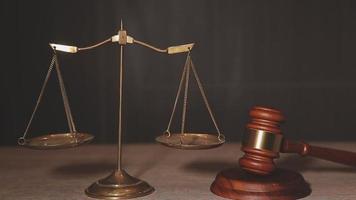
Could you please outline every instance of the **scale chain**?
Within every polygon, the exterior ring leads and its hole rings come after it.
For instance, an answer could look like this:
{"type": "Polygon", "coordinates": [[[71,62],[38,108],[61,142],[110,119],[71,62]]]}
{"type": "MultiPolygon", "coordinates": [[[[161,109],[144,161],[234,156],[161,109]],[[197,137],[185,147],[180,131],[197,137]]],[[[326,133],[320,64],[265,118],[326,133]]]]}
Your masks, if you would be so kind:
{"type": "Polygon", "coordinates": [[[189,63],[189,55],[186,59],[185,65],[184,65],[182,74],[179,85],[176,96],[172,112],[170,118],[167,128],[165,132],[166,133],[167,133],[169,137],[171,133],[170,134],[170,129],[171,125],[176,109],[176,108],[181,91],[185,77],[187,68],[187,64],[189,63]]]}
{"type": "Polygon", "coordinates": [[[77,133],[70,107],[68,98],[64,84],[63,78],[61,73],[59,64],[57,55],[55,53],[56,61],[55,63],[56,65],[57,74],[58,78],[60,87],[63,100],[65,111],[68,123],[69,128],[71,133],[77,133]]]}
{"type": "MultiPolygon", "coordinates": [[[[164,132],[168,137],[171,135],[170,130],[171,125],[176,109],[176,108],[180,94],[182,89],[183,83],[185,80],[184,98],[182,115],[181,134],[183,134],[184,133],[186,117],[187,107],[188,101],[189,75],[190,68],[191,68],[195,79],[202,97],[205,105],[209,113],[211,119],[218,134],[218,139],[220,140],[224,139],[224,136],[222,135],[220,130],[218,126],[211,108],[206,95],[203,87],[197,72],[193,62],[190,56],[190,52],[188,52],[187,58],[183,70],[179,85],[174,104],[173,108],[167,128],[165,132],[164,132]]],[[[181,142],[182,144],[182,139],[181,142]]]]}
{"type": "Polygon", "coordinates": [[[22,137],[19,138],[19,143],[24,142],[25,139],[27,135],[29,129],[32,123],[34,117],[37,111],[39,105],[42,99],[44,92],[45,89],[52,71],[53,69],[54,63],[56,62],[56,58],[55,55],[53,55],[47,72],[46,76],[41,88],[40,93],[37,99],[35,107],[32,113],[25,130],[22,137]]]}
{"type": "Polygon", "coordinates": [[[210,106],[207,98],[202,85],[198,75],[196,71],[196,69],[194,65],[192,60],[190,60],[191,67],[195,78],[197,82],[199,89],[203,98],[205,104],[208,110],[210,116],[218,133],[218,139],[221,140],[222,135],[214,117],[212,110],[210,106]]]}
{"type": "Polygon", "coordinates": [[[186,67],[187,68],[186,71],[185,85],[184,94],[183,106],[182,115],[181,134],[183,134],[184,133],[185,125],[186,116],[188,100],[189,81],[190,75],[190,65],[189,63],[191,63],[190,56],[190,54],[188,54],[188,58],[187,60],[189,61],[188,64],[186,67]]]}

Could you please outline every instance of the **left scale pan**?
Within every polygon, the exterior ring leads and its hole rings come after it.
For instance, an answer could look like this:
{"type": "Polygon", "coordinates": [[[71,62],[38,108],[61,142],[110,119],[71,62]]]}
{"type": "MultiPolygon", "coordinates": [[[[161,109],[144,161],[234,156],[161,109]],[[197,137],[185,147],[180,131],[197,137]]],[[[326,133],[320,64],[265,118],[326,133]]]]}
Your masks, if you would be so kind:
{"type": "Polygon", "coordinates": [[[79,146],[79,145],[88,143],[92,141],[94,137],[90,134],[86,133],[51,133],[49,134],[27,139],[20,138],[18,142],[20,145],[28,148],[35,149],[44,150],[69,148],[79,146]]]}
{"type": "Polygon", "coordinates": [[[29,120],[25,131],[22,137],[18,138],[18,144],[21,146],[33,149],[47,150],[48,149],[59,149],[75,147],[84,144],[91,142],[95,136],[87,133],[77,132],[76,128],[70,107],[68,97],[65,88],[64,83],[58,61],[58,58],[56,53],[56,49],[52,47],[53,49],[53,56],[46,76],[39,95],[34,109],[29,120]],[[65,113],[69,129],[69,132],[57,133],[48,133],[48,134],[31,138],[26,138],[28,132],[38,108],[42,98],[48,81],[53,70],[54,67],[56,71],[64,106],[65,113]]]}

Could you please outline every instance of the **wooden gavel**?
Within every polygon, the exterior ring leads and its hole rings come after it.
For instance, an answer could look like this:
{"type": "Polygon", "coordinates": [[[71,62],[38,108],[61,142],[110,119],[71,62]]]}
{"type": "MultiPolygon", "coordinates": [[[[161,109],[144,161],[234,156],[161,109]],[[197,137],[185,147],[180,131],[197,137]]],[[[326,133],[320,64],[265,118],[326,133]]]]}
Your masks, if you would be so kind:
{"type": "Polygon", "coordinates": [[[279,158],[279,152],[286,153],[297,153],[303,156],[311,156],[334,162],[356,167],[356,153],[328,148],[313,146],[303,142],[295,142],[284,138],[280,128],[280,124],[284,119],[284,118],[281,112],[277,110],[263,107],[253,107],[250,112],[251,121],[247,125],[247,132],[244,136],[241,150],[245,152],[245,155],[239,159],[239,164],[241,168],[251,173],[261,175],[267,175],[273,172],[276,167],[272,159],[279,158]]]}

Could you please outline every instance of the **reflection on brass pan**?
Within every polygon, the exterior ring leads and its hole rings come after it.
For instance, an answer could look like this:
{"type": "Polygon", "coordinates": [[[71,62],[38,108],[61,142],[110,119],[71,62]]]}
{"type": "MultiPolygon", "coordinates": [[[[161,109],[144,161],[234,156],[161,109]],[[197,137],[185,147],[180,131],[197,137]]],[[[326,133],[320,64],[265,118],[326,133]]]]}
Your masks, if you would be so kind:
{"type": "Polygon", "coordinates": [[[27,147],[33,149],[45,150],[52,149],[60,149],[74,147],[79,146],[79,145],[88,143],[93,140],[94,136],[87,133],[53,133],[51,134],[43,135],[38,137],[27,139],[24,140],[21,144],[22,146],[27,147]]]}
{"type": "Polygon", "coordinates": [[[180,149],[192,150],[207,149],[214,148],[220,146],[225,143],[225,140],[223,135],[222,134],[220,138],[215,134],[197,133],[173,133],[170,135],[162,135],[156,138],[156,141],[161,144],[166,146],[175,148],[180,149]]]}

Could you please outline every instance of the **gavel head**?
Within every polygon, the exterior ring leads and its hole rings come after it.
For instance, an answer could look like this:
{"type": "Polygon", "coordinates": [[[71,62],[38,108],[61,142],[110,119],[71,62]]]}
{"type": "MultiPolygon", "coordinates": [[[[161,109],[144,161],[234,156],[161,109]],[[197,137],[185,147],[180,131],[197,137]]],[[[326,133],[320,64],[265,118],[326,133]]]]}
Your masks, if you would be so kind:
{"type": "Polygon", "coordinates": [[[250,112],[251,121],[247,125],[247,131],[244,135],[241,150],[245,152],[245,155],[239,159],[239,164],[241,168],[251,173],[262,175],[268,175],[275,169],[275,165],[272,159],[278,158],[283,135],[280,129],[280,123],[285,119],[280,111],[274,109],[262,107],[253,107],[250,112]]]}

